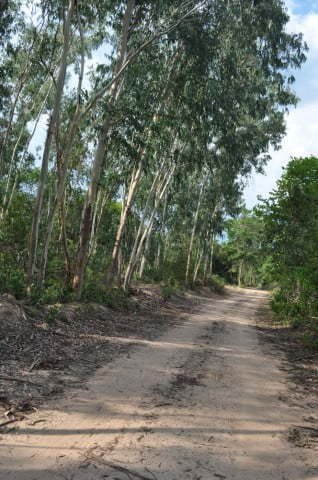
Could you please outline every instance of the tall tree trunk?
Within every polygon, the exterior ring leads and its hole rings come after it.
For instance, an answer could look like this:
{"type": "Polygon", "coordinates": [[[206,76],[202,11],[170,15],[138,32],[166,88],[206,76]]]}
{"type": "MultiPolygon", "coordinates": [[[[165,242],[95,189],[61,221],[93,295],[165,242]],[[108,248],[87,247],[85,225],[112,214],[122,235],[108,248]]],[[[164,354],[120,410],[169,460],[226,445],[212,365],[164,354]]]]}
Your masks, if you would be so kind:
{"type": "Polygon", "coordinates": [[[209,272],[209,276],[212,276],[213,272],[213,268],[214,252],[214,244],[215,238],[214,233],[212,237],[212,242],[210,255],[209,272]]]}
{"type": "Polygon", "coordinates": [[[204,267],[204,271],[203,280],[205,284],[207,279],[208,274],[210,277],[212,274],[213,257],[214,243],[214,233],[213,228],[210,233],[210,236],[207,247],[204,267]]]}
{"type": "Polygon", "coordinates": [[[195,284],[197,280],[199,272],[202,262],[203,257],[206,250],[207,245],[209,241],[209,228],[207,228],[205,235],[203,239],[203,245],[201,249],[199,250],[198,255],[197,261],[194,269],[193,280],[193,284],[195,284]]]}
{"type": "MultiPolygon", "coordinates": [[[[2,206],[0,213],[0,220],[4,218],[11,204],[17,182],[18,172],[15,176],[14,182],[10,192],[9,192],[14,163],[18,147],[26,125],[23,125],[20,132],[19,136],[15,144],[12,154],[11,158],[9,171],[7,177],[6,186],[3,199],[2,206]]],[[[22,157],[19,161],[17,166],[17,170],[19,170],[19,166],[22,166],[26,156],[31,141],[34,135],[42,113],[50,92],[53,84],[51,83],[47,93],[40,107],[32,130],[28,137],[26,144],[23,150],[22,157]]]]}
{"type": "MultiPolygon", "coordinates": [[[[8,209],[7,207],[11,180],[14,167],[14,162],[16,155],[17,150],[21,140],[22,136],[23,135],[25,126],[23,126],[20,131],[19,135],[14,147],[11,157],[10,162],[9,169],[6,181],[6,185],[2,201],[2,204],[0,210],[0,219],[1,221],[4,217],[8,209]]],[[[13,186],[14,187],[15,186],[15,182],[14,181],[13,186]]]]}
{"type": "Polygon", "coordinates": [[[98,231],[101,221],[105,206],[109,197],[109,192],[102,192],[101,189],[98,193],[97,200],[93,217],[93,223],[89,245],[89,255],[88,253],[89,258],[93,256],[96,250],[97,246],[97,235],[98,231]]]}
{"type": "Polygon", "coordinates": [[[55,198],[49,215],[45,234],[43,258],[41,272],[41,282],[43,285],[46,275],[46,270],[49,248],[52,236],[56,213],[63,208],[68,168],[71,153],[76,137],[77,130],[81,119],[82,110],[81,101],[81,94],[84,75],[85,62],[84,41],[84,37],[79,12],[76,4],[76,13],[81,42],[81,56],[80,69],[77,87],[76,106],[74,114],[68,126],[64,141],[65,147],[63,150],[58,152],[57,171],[57,181],[55,198]]]}
{"type": "Polygon", "coordinates": [[[71,34],[71,26],[76,0],[69,0],[68,10],[65,18],[63,32],[64,33],[62,55],[56,85],[56,91],[53,109],[50,116],[46,139],[42,159],[41,169],[33,217],[29,245],[28,274],[28,286],[30,288],[34,280],[34,275],[36,263],[37,252],[39,232],[39,227],[41,218],[44,195],[48,171],[49,160],[54,133],[59,121],[59,117],[66,75],[68,54],[69,54],[71,34]]]}
{"type": "Polygon", "coordinates": [[[208,249],[205,253],[205,255],[203,267],[203,284],[206,285],[207,275],[208,270],[209,256],[209,251],[208,249]]]}
{"type": "Polygon", "coordinates": [[[21,94],[24,89],[29,71],[30,63],[30,55],[33,47],[33,43],[30,49],[29,49],[26,61],[25,66],[22,72],[17,85],[15,94],[10,111],[9,116],[8,124],[2,139],[0,143],[0,173],[3,168],[4,159],[4,155],[13,125],[14,118],[19,99],[21,94]]]}
{"type": "MultiPolygon", "coordinates": [[[[32,65],[31,57],[38,39],[36,35],[34,35],[31,44],[30,44],[28,39],[26,44],[23,46],[26,54],[25,59],[25,63],[17,82],[15,90],[14,95],[13,101],[11,105],[7,127],[3,136],[0,142],[0,175],[2,174],[4,163],[4,155],[13,125],[13,123],[19,99],[24,90],[25,86],[27,85],[27,81],[32,65]]],[[[45,20],[43,16],[41,27],[38,32],[40,35],[45,24],[45,20]]]]}
{"type": "Polygon", "coordinates": [[[193,284],[195,284],[197,280],[198,275],[200,267],[201,267],[202,258],[203,258],[204,249],[203,248],[199,251],[198,256],[198,258],[194,269],[193,280],[193,284]]]}
{"type": "Polygon", "coordinates": [[[148,225],[144,228],[145,216],[140,224],[141,232],[143,228],[142,236],[137,235],[135,241],[127,268],[125,274],[123,287],[126,291],[128,289],[131,279],[141,255],[146,237],[151,233],[154,221],[155,215],[164,195],[173,175],[175,166],[174,164],[170,171],[165,172],[163,178],[160,182],[156,191],[153,209],[148,220],[148,225]]]}
{"type": "Polygon", "coordinates": [[[133,259],[135,258],[139,243],[144,231],[144,227],[149,206],[152,198],[155,193],[157,187],[160,180],[161,169],[158,169],[154,178],[153,182],[149,191],[142,215],[140,221],[139,226],[134,236],[134,243],[131,252],[129,261],[123,281],[126,283],[126,278],[130,273],[126,274],[133,268],[133,259]]]}
{"type": "Polygon", "coordinates": [[[149,250],[151,236],[153,225],[153,221],[147,233],[146,238],[144,250],[141,258],[139,270],[139,278],[142,278],[143,276],[144,270],[146,263],[148,250],[149,250]]]}
{"type": "Polygon", "coordinates": [[[128,217],[132,204],[136,190],[140,180],[142,172],[143,163],[142,159],[141,159],[136,169],[134,169],[128,191],[127,196],[123,209],[116,235],[113,249],[112,254],[112,258],[110,266],[107,273],[107,282],[110,284],[112,281],[114,276],[114,272],[117,262],[117,257],[119,253],[120,249],[121,242],[124,230],[128,217]]]}
{"type": "MultiPolygon", "coordinates": [[[[84,279],[84,273],[87,265],[89,244],[93,219],[93,213],[98,190],[98,184],[100,180],[109,132],[112,123],[112,119],[108,114],[102,125],[98,139],[98,143],[93,162],[90,182],[82,213],[82,217],[78,244],[75,262],[73,279],[72,284],[74,290],[78,298],[80,298],[84,279]]],[[[127,48],[129,29],[135,2],[134,0],[128,0],[123,22],[121,44],[115,71],[116,78],[124,64],[127,54],[127,48]]],[[[116,81],[112,84],[109,95],[109,101],[108,105],[110,109],[115,103],[120,93],[122,82],[119,76],[116,81]]]]}
{"type": "Polygon", "coordinates": [[[20,83],[9,115],[9,119],[7,128],[0,146],[0,167],[2,171],[3,169],[4,160],[3,158],[6,147],[10,134],[14,117],[16,106],[20,95],[22,90],[23,85],[21,81],[20,83]]]}
{"type": "Polygon", "coordinates": [[[241,287],[242,283],[242,275],[243,267],[243,263],[241,260],[239,263],[238,280],[238,286],[241,287]]]}
{"type": "Polygon", "coordinates": [[[200,190],[199,195],[197,206],[195,214],[193,226],[191,234],[188,252],[186,270],[185,283],[188,284],[190,270],[190,266],[192,254],[193,246],[198,220],[202,197],[204,187],[204,183],[202,182],[200,190]]]}
{"type": "Polygon", "coordinates": [[[69,252],[67,243],[66,222],[65,203],[65,199],[64,199],[60,209],[60,218],[61,230],[62,244],[64,256],[65,266],[65,270],[66,274],[65,283],[68,287],[70,282],[72,269],[71,268],[71,260],[69,252]]]}
{"type": "Polygon", "coordinates": [[[160,266],[160,260],[163,252],[161,247],[162,247],[161,243],[162,239],[161,238],[163,234],[166,216],[167,206],[167,199],[168,197],[166,193],[164,200],[163,210],[162,217],[161,225],[159,234],[157,250],[155,261],[155,268],[158,270],[160,266]]]}
{"type": "MultiPolygon", "coordinates": [[[[128,216],[130,210],[141,178],[144,160],[147,150],[147,145],[142,151],[140,157],[141,157],[138,165],[137,170],[134,169],[126,201],[118,228],[112,253],[112,260],[107,273],[107,282],[111,284],[116,264],[117,257],[128,216]]],[[[169,85],[172,75],[175,71],[174,67],[177,60],[180,55],[181,51],[177,50],[174,54],[170,63],[167,76],[165,80],[165,84],[160,101],[153,118],[152,126],[147,129],[146,136],[146,144],[151,139],[152,129],[157,122],[161,111],[167,99],[169,85]]]]}

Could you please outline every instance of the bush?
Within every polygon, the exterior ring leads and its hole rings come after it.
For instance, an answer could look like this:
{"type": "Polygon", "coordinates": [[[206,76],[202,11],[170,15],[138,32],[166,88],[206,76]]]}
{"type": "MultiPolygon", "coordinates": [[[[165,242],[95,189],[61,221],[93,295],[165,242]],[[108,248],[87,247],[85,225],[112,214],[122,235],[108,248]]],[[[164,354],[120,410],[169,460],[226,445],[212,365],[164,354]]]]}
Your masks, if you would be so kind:
{"type": "Polygon", "coordinates": [[[30,299],[33,304],[44,305],[48,305],[57,303],[61,303],[65,302],[68,298],[67,292],[65,290],[64,284],[60,281],[57,280],[44,287],[34,286],[31,290],[30,299]]]}
{"type": "Polygon", "coordinates": [[[105,304],[111,308],[118,310],[119,309],[127,309],[128,305],[128,299],[129,293],[119,288],[108,288],[99,281],[96,278],[94,282],[92,278],[85,282],[85,284],[82,295],[82,300],[85,302],[93,302],[105,304]]]}
{"type": "Polygon", "coordinates": [[[178,292],[177,291],[176,287],[175,287],[171,285],[165,285],[161,286],[161,294],[163,298],[165,301],[169,299],[174,295],[178,292]]]}
{"type": "Polygon", "coordinates": [[[217,275],[213,275],[207,278],[207,286],[219,294],[224,293],[225,281],[222,276],[217,275]]]}
{"type": "Polygon", "coordinates": [[[56,306],[52,306],[52,307],[46,309],[46,312],[44,318],[44,322],[48,325],[50,326],[54,324],[57,318],[60,313],[61,309],[60,308],[56,306]]]}
{"type": "Polygon", "coordinates": [[[26,292],[25,287],[25,276],[23,271],[18,269],[13,269],[5,272],[0,272],[0,281],[1,285],[5,286],[4,290],[1,289],[1,293],[9,293],[18,299],[24,298],[26,292]]]}
{"type": "Polygon", "coordinates": [[[286,286],[282,288],[278,288],[273,292],[271,300],[271,308],[278,318],[279,320],[296,327],[306,322],[309,317],[316,315],[318,310],[317,299],[313,292],[305,289],[300,289],[296,296],[294,289],[286,286]]]}
{"type": "Polygon", "coordinates": [[[299,329],[299,334],[302,341],[308,348],[318,349],[318,328],[317,305],[317,300],[315,296],[308,296],[303,293],[296,296],[290,291],[287,293],[285,289],[279,288],[274,291],[271,300],[271,307],[278,321],[295,329],[299,329]]]}

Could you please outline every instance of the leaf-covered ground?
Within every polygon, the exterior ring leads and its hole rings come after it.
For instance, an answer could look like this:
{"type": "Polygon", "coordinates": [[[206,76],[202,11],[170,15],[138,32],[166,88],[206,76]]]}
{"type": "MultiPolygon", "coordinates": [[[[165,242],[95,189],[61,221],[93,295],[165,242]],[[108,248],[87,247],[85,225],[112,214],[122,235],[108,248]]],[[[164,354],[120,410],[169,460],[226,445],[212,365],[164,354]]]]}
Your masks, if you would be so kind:
{"type": "MultiPolygon", "coordinates": [[[[63,393],[65,386],[72,387],[80,385],[85,378],[100,366],[115,359],[117,356],[143,341],[152,340],[172,326],[182,322],[185,314],[195,308],[195,301],[184,295],[179,297],[175,296],[172,300],[164,300],[159,287],[144,287],[135,291],[130,297],[126,305],[122,308],[113,309],[99,304],[71,304],[46,307],[31,307],[16,301],[12,296],[2,295],[0,302],[0,416],[13,409],[29,412],[38,407],[44,398],[63,393]]],[[[6,421],[8,415],[3,417],[1,421],[6,421]]]]}

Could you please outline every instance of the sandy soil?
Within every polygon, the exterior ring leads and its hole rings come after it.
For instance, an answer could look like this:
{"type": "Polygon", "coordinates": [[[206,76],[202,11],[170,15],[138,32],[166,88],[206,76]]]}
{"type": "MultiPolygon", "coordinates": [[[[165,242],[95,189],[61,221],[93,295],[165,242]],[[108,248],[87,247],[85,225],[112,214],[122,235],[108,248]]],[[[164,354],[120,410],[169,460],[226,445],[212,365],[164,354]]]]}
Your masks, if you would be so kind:
{"type": "Polygon", "coordinates": [[[23,421],[11,432],[0,436],[0,478],[8,480],[93,480],[97,479],[202,480],[224,479],[247,480],[295,480],[318,479],[318,458],[317,451],[296,447],[287,440],[289,431],[302,415],[302,411],[284,401],[288,386],[286,374],[281,368],[282,358],[263,349],[255,325],[255,313],[266,301],[266,293],[252,290],[234,290],[223,297],[202,299],[202,309],[183,324],[172,328],[155,341],[132,339],[137,346],[106,366],[101,368],[81,387],[70,389],[68,397],[47,403],[38,413],[23,421]]]}

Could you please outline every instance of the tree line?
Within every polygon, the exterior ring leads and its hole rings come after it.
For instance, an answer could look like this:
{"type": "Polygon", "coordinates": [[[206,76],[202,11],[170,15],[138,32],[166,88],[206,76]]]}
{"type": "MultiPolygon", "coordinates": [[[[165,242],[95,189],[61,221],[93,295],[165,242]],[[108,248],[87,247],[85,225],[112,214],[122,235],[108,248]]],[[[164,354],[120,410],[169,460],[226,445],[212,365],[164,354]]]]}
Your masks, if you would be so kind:
{"type": "Polygon", "coordinates": [[[136,278],[188,284],[206,282],[213,272],[215,240],[223,229],[227,218],[239,211],[245,181],[253,168],[260,172],[268,159],[268,147],[278,148],[285,131],[284,112],[298,101],[291,86],[295,80],[290,71],[305,62],[306,47],[300,33],[287,33],[288,15],[283,1],[219,0],[125,0],[56,0],[5,0],[0,7],[0,288],[17,296],[46,301],[86,298],[100,290],[117,286],[127,290],[136,278]],[[43,139],[38,153],[31,148],[41,130],[43,139]]]}
{"type": "Polygon", "coordinates": [[[244,210],[238,217],[227,221],[227,240],[218,245],[218,270],[231,282],[246,286],[268,288],[272,290],[271,305],[278,318],[294,325],[305,325],[314,337],[316,344],[318,335],[317,325],[318,311],[318,256],[317,252],[318,232],[318,158],[312,156],[303,158],[292,158],[284,169],[275,189],[270,193],[269,198],[261,200],[253,211],[244,210]]]}

